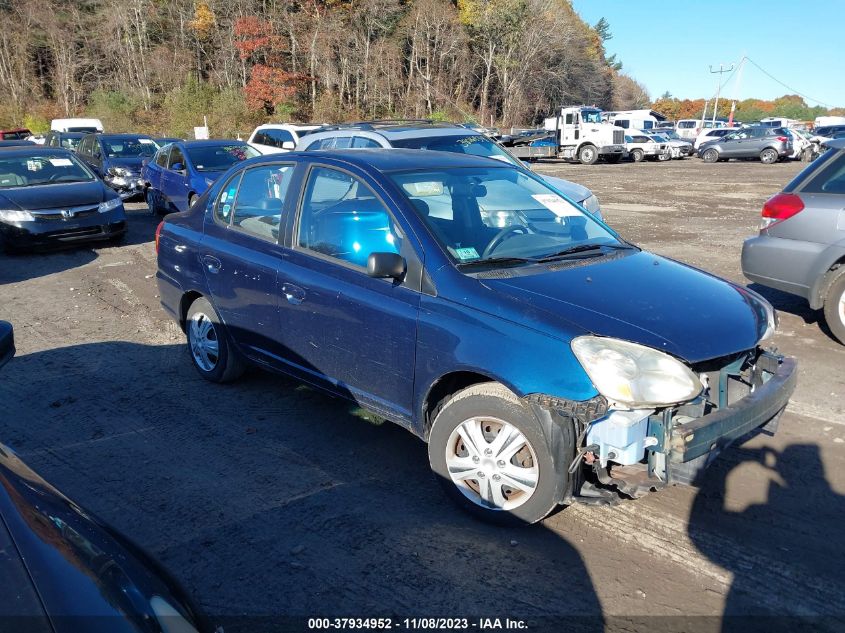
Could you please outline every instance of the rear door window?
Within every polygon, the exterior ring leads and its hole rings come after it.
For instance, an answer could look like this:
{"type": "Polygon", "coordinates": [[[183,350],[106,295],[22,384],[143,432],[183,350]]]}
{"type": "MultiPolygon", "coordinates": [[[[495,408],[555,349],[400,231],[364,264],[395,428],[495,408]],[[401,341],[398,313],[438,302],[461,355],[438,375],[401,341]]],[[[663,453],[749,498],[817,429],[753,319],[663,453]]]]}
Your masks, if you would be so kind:
{"type": "MultiPolygon", "coordinates": [[[[279,165],[275,164],[245,170],[232,209],[232,225],[252,235],[277,243],[283,215],[283,207],[285,198],[294,170],[294,164],[279,165]]],[[[221,197],[228,194],[228,190],[222,193],[221,197]]]]}
{"type": "Polygon", "coordinates": [[[357,136],[359,137],[353,137],[353,141],[352,148],[380,148],[381,146],[375,141],[371,139],[364,137],[357,136]]]}
{"type": "Polygon", "coordinates": [[[185,161],[183,153],[179,147],[173,147],[171,150],[168,162],[168,168],[174,171],[174,166],[178,166],[181,165],[181,168],[184,169],[185,161]]]}
{"type": "Polygon", "coordinates": [[[155,164],[161,167],[166,167],[167,165],[168,154],[170,150],[168,146],[159,151],[155,159],[155,164]]]}

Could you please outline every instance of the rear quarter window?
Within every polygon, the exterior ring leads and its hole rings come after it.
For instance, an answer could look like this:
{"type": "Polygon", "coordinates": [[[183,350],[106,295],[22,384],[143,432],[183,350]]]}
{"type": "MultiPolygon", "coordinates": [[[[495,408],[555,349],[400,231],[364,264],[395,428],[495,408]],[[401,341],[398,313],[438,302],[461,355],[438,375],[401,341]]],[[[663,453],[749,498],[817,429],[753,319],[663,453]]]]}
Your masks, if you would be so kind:
{"type": "MultiPolygon", "coordinates": [[[[801,189],[801,193],[838,194],[845,194],[845,150],[830,150],[825,154],[809,165],[814,169],[801,189]]],[[[807,169],[803,171],[787,187],[793,186],[794,181],[801,179],[807,169]]],[[[786,189],[783,191],[790,191],[793,189],[786,189]]]]}

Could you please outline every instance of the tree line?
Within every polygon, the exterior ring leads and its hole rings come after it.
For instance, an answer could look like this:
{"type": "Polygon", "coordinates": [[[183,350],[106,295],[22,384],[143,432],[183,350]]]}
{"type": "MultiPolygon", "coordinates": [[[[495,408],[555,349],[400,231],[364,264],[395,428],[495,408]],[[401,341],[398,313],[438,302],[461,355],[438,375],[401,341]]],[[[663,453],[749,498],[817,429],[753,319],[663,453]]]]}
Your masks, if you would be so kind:
{"type": "MultiPolygon", "coordinates": [[[[753,98],[737,101],[735,105],[734,120],[747,123],[773,116],[784,117],[801,121],[813,121],[816,117],[828,115],[845,115],[845,108],[828,108],[821,106],[809,106],[800,95],[785,95],[772,100],[764,100],[753,98]]],[[[697,99],[678,99],[666,92],[652,104],[653,109],[665,115],[671,120],[701,118],[705,113],[708,119],[714,115],[713,110],[716,105],[713,100],[697,99]]],[[[729,116],[732,104],[730,99],[723,98],[719,101],[716,116],[725,118],[729,116]]]]}
{"type": "Polygon", "coordinates": [[[621,71],[621,63],[605,52],[604,43],[612,37],[608,23],[586,24],[565,0],[0,0],[0,75],[7,94],[0,102],[0,127],[24,124],[36,131],[56,116],[99,116],[109,129],[185,135],[207,115],[212,134],[222,136],[243,133],[264,120],[338,121],[377,118],[427,118],[509,126],[534,124],[560,104],[587,103],[614,110],[648,106],[651,100],[643,87],[621,71]]]}

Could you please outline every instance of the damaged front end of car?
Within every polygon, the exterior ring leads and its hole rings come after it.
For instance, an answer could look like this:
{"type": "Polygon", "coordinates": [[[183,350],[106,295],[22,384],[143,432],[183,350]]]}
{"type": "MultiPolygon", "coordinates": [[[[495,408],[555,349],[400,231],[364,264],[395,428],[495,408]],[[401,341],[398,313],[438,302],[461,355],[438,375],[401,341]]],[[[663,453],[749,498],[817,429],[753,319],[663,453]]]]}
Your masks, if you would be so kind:
{"type": "MultiPolygon", "coordinates": [[[[685,373],[654,352],[635,372],[640,375],[668,370],[672,378],[668,387],[662,386],[664,399],[677,398],[677,403],[660,403],[660,390],[643,384],[627,390],[624,381],[614,386],[611,376],[618,379],[620,365],[625,369],[624,347],[611,348],[593,343],[593,351],[600,357],[586,360],[588,372],[603,394],[581,404],[535,393],[525,399],[539,418],[566,430],[566,434],[576,438],[573,449],[559,459],[569,461],[567,494],[562,503],[615,504],[622,498],[637,498],[671,484],[695,484],[703,471],[726,448],[735,442],[763,432],[772,435],[797,383],[797,364],[794,360],[762,347],[687,366],[685,373]],[[683,391],[696,393],[681,401],[683,391]],[[607,362],[616,364],[613,371],[608,371],[607,362]]],[[[634,375],[633,367],[628,367],[628,375],[634,375]]]]}

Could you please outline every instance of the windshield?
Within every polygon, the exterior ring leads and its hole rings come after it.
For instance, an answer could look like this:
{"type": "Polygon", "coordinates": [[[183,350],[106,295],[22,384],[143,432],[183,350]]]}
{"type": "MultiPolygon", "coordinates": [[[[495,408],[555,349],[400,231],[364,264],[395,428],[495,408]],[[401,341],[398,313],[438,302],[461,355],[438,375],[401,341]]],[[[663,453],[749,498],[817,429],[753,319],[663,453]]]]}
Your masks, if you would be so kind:
{"type": "Polygon", "coordinates": [[[225,171],[234,163],[258,156],[261,154],[246,144],[231,144],[227,145],[203,146],[188,149],[188,156],[198,172],[208,172],[225,171]]]}
{"type": "Polygon", "coordinates": [[[472,155],[491,158],[517,166],[522,167],[521,163],[505,150],[489,138],[482,135],[474,134],[470,135],[462,135],[436,136],[396,140],[392,142],[393,147],[412,149],[424,149],[472,155]]]}
{"type": "Polygon", "coordinates": [[[517,258],[531,260],[553,256],[573,247],[621,247],[614,234],[547,186],[523,171],[505,167],[486,168],[465,168],[395,173],[390,176],[410,201],[437,240],[458,264],[478,263],[491,258],[517,258]]]}
{"type": "Polygon", "coordinates": [[[582,122],[587,123],[602,123],[600,110],[582,110],[581,113],[582,122]]]}
{"type": "Polygon", "coordinates": [[[123,158],[148,157],[154,154],[158,147],[152,139],[148,138],[111,138],[105,137],[101,139],[107,157],[123,158]]]}
{"type": "Polygon", "coordinates": [[[95,176],[74,157],[69,155],[43,154],[34,153],[30,154],[0,157],[0,188],[25,187],[51,184],[77,182],[86,182],[94,180],[95,176]]]}

